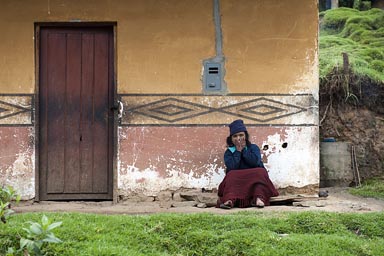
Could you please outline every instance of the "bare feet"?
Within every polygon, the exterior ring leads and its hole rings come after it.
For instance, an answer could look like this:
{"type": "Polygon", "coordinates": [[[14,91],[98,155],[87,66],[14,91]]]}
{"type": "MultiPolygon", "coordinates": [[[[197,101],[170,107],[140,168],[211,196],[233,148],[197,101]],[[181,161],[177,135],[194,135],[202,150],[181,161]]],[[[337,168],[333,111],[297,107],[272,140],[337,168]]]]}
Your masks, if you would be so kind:
{"type": "Polygon", "coordinates": [[[220,208],[225,209],[231,209],[233,206],[233,202],[230,200],[229,200],[224,203],[220,204],[220,208]]]}
{"type": "Polygon", "coordinates": [[[257,198],[256,201],[256,207],[263,208],[265,205],[263,201],[259,198],[257,198]]]}
{"type": "Polygon", "coordinates": [[[233,208],[233,204],[232,200],[229,200],[224,203],[225,205],[231,207],[229,208],[233,208]]]}

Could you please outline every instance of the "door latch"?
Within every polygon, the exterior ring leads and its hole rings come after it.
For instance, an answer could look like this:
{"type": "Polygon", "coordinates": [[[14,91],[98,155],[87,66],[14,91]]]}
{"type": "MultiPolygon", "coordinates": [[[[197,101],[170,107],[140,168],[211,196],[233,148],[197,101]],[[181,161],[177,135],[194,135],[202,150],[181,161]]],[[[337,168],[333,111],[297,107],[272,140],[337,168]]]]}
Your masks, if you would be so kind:
{"type": "Polygon", "coordinates": [[[117,101],[117,105],[116,105],[110,109],[116,111],[117,109],[118,113],[118,118],[121,119],[123,115],[123,111],[124,107],[122,102],[121,101],[117,101]]]}

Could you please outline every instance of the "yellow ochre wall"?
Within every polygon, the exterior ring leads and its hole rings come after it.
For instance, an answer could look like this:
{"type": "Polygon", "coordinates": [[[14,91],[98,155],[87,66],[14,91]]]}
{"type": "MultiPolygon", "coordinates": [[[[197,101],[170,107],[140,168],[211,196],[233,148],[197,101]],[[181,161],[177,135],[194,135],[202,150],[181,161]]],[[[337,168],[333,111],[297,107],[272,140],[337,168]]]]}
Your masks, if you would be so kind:
{"type": "MultiPolygon", "coordinates": [[[[201,93],[201,78],[202,60],[215,56],[215,39],[211,0],[148,0],[110,1],[98,0],[94,1],[68,0],[57,1],[51,0],[1,0],[0,17],[1,42],[0,47],[0,93],[35,93],[35,62],[34,22],[50,22],[113,21],[117,22],[117,81],[119,93],[201,93]]],[[[223,50],[226,60],[226,72],[225,79],[230,93],[261,92],[286,93],[312,91],[317,83],[317,1],[285,0],[260,1],[254,0],[222,0],[221,5],[223,41],[223,50]]]]}
{"type": "Polygon", "coordinates": [[[222,22],[224,42],[224,53],[227,59],[225,80],[227,81],[230,92],[235,93],[268,93],[293,93],[314,91],[318,82],[317,55],[317,1],[283,0],[260,1],[256,0],[244,1],[229,0],[222,2],[222,22]]]}
{"type": "Polygon", "coordinates": [[[117,22],[117,81],[119,93],[136,92],[201,92],[200,76],[201,68],[201,60],[214,55],[214,30],[212,16],[212,1],[202,0],[169,0],[163,1],[151,0],[107,1],[103,0],[95,1],[70,0],[56,1],[37,0],[31,1],[7,1],[1,0],[0,17],[0,31],[2,35],[0,47],[1,60],[0,81],[0,93],[33,93],[35,89],[34,36],[34,22],[89,22],[96,21],[117,22]]]}
{"type": "Polygon", "coordinates": [[[47,22],[61,22],[77,24],[84,22],[110,22],[115,24],[116,64],[115,76],[118,98],[124,104],[124,111],[117,128],[115,187],[114,197],[134,192],[153,195],[164,190],[184,188],[215,188],[224,176],[223,156],[228,129],[226,125],[235,119],[243,119],[251,136],[251,141],[261,146],[268,145],[269,149],[263,150],[262,157],[272,179],[277,187],[317,188],[319,181],[318,111],[318,11],[317,0],[219,0],[223,49],[226,91],[213,95],[203,93],[202,88],[203,61],[216,56],[215,24],[213,14],[214,0],[0,0],[0,109],[7,109],[0,112],[0,184],[10,183],[27,199],[35,197],[36,156],[35,142],[38,132],[35,125],[36,113],[37,72],[35,30],[36,24],[47,22]],[[170,114],[157,112],[155,117],[151,116],[154,110],[167,110],[170,114]],[[280,147],[285,142],[289,147],[280,147]]]}

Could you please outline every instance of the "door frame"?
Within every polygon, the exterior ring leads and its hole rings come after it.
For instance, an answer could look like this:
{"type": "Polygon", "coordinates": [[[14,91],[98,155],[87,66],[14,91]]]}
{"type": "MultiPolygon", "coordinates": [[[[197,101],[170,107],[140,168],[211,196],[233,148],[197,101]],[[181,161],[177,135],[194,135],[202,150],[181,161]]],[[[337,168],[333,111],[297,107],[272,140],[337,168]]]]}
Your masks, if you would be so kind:
{"type": "MultiPolygon", "coordinates": [[[[117,46],[116,38],[117,26],[117,22],[34,22],[34,31],[35,65],[35,100],[34,104],[35,136],[35,196],[34,201],[40,201],[40,128],[39,110],[40,102],[39,96],[40,94],[40,83],[39,79],[40,69],[40,31],[42,27],[86,27],[90,28],[95,27],[108,27],[112,29],[113,37],[113,64],[114,68],[113,77],[113,93],[114,105],[117,105],[118,100],[117,87],[117,46]]],[[[117,203],[118,199],[117,186],[117,157],[118,137],[117,133],[118,123],[118,115],[117,111],[114,111],[113,126],[113,131],[112,146],[113,150],[112,163],[112,199],[113,203],[117,203]]]]}

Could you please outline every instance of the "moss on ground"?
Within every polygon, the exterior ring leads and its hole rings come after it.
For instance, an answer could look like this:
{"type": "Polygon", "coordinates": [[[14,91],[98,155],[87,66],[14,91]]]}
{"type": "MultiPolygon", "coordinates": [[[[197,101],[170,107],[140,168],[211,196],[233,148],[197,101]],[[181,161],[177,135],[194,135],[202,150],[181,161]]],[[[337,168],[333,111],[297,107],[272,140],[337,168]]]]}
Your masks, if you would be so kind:
{"type": "Polygon", "coordinates": [[[320,27],[320,39],[319,43],[320,55],[320,78],[324,79],[331,73],[343,69],[343,53],[347,53],[351,72],[359,76],[366,77],[380,84],[384,84],[384,11],[376,8],[365,11],[361,11],[349,8],[338,8],[325,11],[320,13],[321,24],[320,27]]]}

